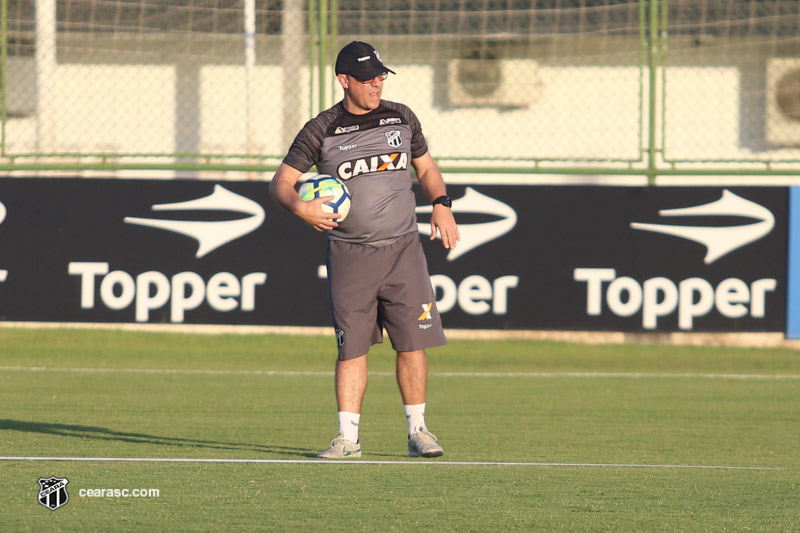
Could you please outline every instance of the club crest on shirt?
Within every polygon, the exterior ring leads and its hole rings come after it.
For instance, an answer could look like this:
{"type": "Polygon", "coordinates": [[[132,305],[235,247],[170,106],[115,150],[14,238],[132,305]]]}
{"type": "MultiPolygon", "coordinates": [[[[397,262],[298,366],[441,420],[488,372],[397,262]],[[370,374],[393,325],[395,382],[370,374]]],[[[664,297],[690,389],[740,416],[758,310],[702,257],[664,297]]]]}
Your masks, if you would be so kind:
{"type": "Polygon", "coordinates": [[[387,142],[391,147],[395,148],[399,148],[403,143],[400,131],[392,130],[385,133],[386,139],[387,137],[387,142]]]}

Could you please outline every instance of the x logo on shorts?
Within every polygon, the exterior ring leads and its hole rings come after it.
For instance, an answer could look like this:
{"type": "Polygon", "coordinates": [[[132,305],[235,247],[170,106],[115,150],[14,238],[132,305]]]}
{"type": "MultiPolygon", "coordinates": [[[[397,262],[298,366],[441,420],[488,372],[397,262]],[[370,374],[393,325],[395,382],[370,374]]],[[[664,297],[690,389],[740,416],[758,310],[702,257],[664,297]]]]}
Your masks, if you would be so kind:
{"type": "Polygon", "coordinates": [[[432,303],[427,303],[421,305],[423,309],[423,312],[418,318],[419,321],[424,320],[430,320],[432,317],[430,312],[432,308],[432,303]]]}

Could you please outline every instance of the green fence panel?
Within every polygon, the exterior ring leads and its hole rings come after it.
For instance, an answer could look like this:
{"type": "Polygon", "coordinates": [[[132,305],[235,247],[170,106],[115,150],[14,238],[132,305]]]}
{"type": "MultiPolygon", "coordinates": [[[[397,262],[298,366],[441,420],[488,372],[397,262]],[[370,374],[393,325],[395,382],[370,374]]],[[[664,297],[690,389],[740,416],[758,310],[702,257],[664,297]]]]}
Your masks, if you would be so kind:
{"type": "Polygon", "coordinates": [[[184,172],[274,170],[303,122],[342,97],[331,68],[336,50],[354,38],[373,43],[396,74],[386,81],[383,98],[408,103],[422,119],[433,156],[450,172],[625,174],[648,175],[715,173],[800,174],[800,3],[775,0],[405,0],[228,0],[173,2],[166,0],[2,0],[2,79],[0,171],[59,169],[68,171],[160,169],[170,176],[184,172]]]}

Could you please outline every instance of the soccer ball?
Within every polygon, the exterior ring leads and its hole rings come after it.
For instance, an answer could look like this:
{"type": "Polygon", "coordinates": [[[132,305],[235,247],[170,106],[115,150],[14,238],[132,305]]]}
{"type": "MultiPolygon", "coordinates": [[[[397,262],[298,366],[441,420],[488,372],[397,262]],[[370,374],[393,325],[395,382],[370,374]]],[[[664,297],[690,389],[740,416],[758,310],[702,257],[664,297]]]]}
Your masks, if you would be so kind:
{"type": "Polygon", "coordinates": [[[316,198],[328,196],[335,197],[322,205],[323,211],[330,213],[338,213],[343,216],[336,221],[340,223],[344,221],[349,212],[351,204],[351,196],[347,188],[343,182],[329,175],[320,174],[304,182],[300,187],[298,192],[302,201],[310,201],[316,198]]]}

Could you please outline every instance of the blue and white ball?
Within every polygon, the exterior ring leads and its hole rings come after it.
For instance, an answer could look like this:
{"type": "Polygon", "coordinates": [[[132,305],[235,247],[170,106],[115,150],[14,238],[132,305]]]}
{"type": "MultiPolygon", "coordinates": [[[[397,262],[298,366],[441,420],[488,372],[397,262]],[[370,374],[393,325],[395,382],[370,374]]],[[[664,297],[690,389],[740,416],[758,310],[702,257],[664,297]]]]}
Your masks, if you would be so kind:
{"type": "Polygon", "coordinates": [[[336,178],[329,175],[320,174],[304,182],[300,187],[298,192],[302,201],[310,201],[316,198],[328,196],[335,197],[322,205],[323,211],[330,213],[338,213],[343,216],[336,221],[340,223],[345,219],[349,212],[351,204],[351,196],[347,188],[343,182],[336,178]]]}

